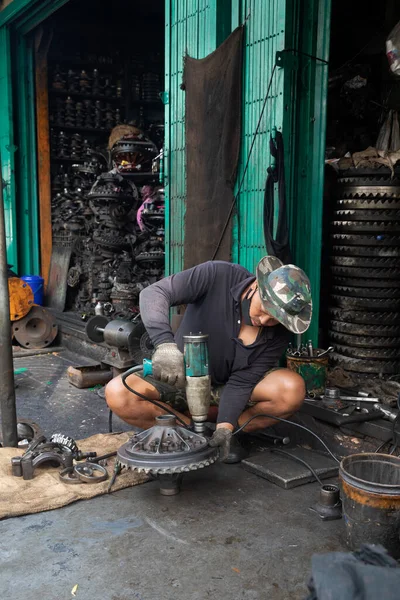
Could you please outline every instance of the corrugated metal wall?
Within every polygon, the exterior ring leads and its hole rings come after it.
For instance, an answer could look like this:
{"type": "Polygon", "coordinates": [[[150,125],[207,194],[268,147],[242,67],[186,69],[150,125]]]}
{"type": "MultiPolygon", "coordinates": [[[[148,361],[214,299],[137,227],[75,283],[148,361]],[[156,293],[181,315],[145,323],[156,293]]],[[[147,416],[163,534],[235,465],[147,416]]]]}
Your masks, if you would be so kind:
{"type": "MultiPolygon", "coordinates": [[[[244,73],[241,159],[238,173],[237,186],[242,179],[245,166],[275,63],[276,51],[285,49],[285,39],[286,2],[278,0],[244,0],[233,3],[233,22],[242,23],[247,19],[245,30],[244,73]]],[[[237,214],[235,226],[235,240],[233,248],[233,260],[253,271],[258,260],[266,253],[263,230],[263,213],[264,191],[267,169],[271,164],[269,145],[270,136],[274,129],[282,130],[284,110],[284,70],[276,67],[269,95],[238,199],[237,214]]]]}
{"type": "Polygon", "coordinates": [[[167,176],[165,184],[166,200],[166,274],[180,271],[183,267],[183,249],[186,183],[185,178],[185,94],[181,88],[184,57],[186,53],[195,58],[203,58],[216,48],[217,0],[166,0],[166,41],[165,74],[166,109],[165,120],[165,169],[167,176]]]}

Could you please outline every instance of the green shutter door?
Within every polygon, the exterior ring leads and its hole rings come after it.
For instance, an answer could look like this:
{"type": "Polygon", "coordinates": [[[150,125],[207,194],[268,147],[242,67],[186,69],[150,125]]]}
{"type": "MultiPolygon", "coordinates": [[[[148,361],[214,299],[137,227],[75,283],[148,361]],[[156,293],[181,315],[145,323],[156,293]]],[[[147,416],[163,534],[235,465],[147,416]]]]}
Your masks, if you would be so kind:
{"type": "Polygon", "coordinates": [[[257,262],[266,253],[263,229],[263,214],[264,192],[267,169],[271,164],[269,145],[270,135],[276,129],[282,132],[284,113],[284,69],[277,67],[273,76],[268,99],[253,147],[246,173],[244,174],[245,167],[274,67],[276,58],[276,52],[285,49],[285,35],[286,3],[281,0],[233,0],[232,13],[234,26],[246,21],[244,42],[242,136],[241,154],[236,187],[243,181],[238,200],[234,236],[233,259],[253,272],[257,262]]]}
{"type": "Polygon", "coordinates": [[[166,42],[165,65],[165,168],[166,178],[165,182],[166,204],[166,273],[170,274],[183,269],[184,222],[186,193],[185,170],[185,95],[181,87],[182,82],[184,57],[186,53],[195,58],[203,58],[216,48],[217,38],[217,0],[166,0],[166,42]]]}

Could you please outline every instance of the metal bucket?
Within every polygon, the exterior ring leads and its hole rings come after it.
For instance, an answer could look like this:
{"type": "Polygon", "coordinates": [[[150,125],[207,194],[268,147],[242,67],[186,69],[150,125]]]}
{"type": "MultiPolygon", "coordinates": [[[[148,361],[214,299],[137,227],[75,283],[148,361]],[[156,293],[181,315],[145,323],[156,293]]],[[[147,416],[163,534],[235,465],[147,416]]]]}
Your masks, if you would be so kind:
{"type": "Polygon", "coordinates": [[[366,453],[352,455],[344,458],[341,462],[339,472],[341,482],[343,513],[345,523],[347,542],[351,549],[356,549],[363,543],[382,544],[391,554],[395,558],[400,558],[400,458],[384,454],[366,453]]]}
{"type": "Polygon", "coordinates": [[[329,361],[329,356],[327,355],[321,358],[315,357],[296,357],[287,355],[286,358],[287,364],[287,368],[300,374],[303,378],[305,382],[307,391],[308,394],[321,395],[324,393],[327,375],[327,369],[329,361]]]}

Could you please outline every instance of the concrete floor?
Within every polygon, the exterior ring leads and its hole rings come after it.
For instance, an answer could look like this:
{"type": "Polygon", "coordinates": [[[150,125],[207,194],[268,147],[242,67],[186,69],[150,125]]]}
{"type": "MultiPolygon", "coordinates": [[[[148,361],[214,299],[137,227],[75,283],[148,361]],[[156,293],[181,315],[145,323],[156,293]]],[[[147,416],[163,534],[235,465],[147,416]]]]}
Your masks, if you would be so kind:
{"type": "MultiPolygon", "coordinates": [[[[185,476],[181,494],[174,497],[161,497],[157,482],[151,482],[87,501],[82,501],[58,510],[0,521],[0,540],[1,560],[0,581],[1,597],[16,600],[67,600],[73,598],[71,591],[77,583],[76,599],[82,600],[204,600],[211,598],[226,600],[298,600],[306,598],[312,553],[343,549],[343,521],[322,522],[308,507],[315,501],[318,485],[310,484],[286,491],[244,470],[240,465],[219,465],[185,476]]],[[[47,435],[59,430],[78,439],[95,433],[107,431],[107,411],[103,401],[94,391],[73,389],[65,379],[67,365],[86,363],[66,351],[57,354],[15,359],[15,369],[28,369],[16,376],[19,416],[36,420],[47,435]]],[[[129,429],[116,420],[116,429],[129,429]]]]}

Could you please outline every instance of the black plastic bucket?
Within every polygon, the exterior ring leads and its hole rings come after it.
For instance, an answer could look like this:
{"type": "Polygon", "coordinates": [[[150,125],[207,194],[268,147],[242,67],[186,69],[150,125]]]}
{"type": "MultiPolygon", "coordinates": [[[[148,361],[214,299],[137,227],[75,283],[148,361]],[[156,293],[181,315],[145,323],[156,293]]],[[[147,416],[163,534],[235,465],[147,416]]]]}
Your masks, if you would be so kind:
{"type": "Polygon", "coordinates": [[[400,458],[384,454],[366,453],[348,456],[341,461],[339,472],[341,481],[343,514],[346,530],[347,542],[351,549],[356,549],[363,543],[381,544],[396,558],[400,558],[400,458]]]}

